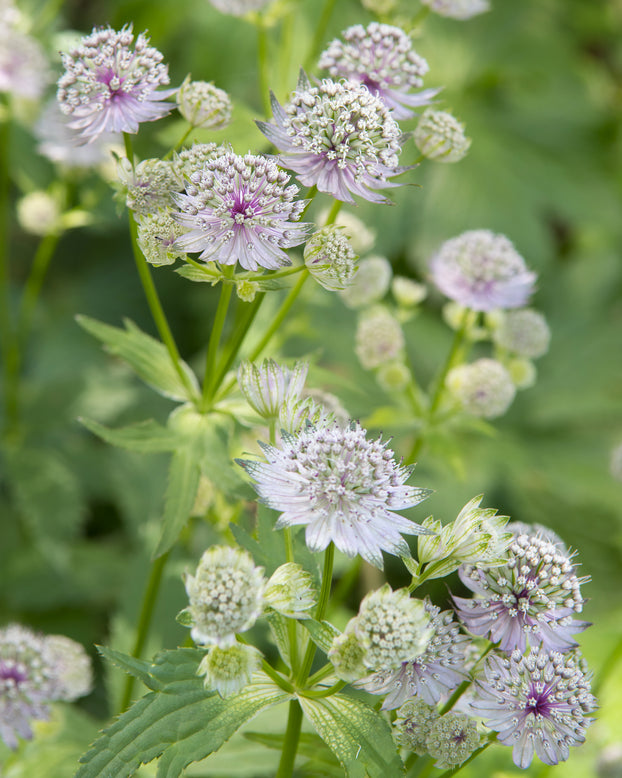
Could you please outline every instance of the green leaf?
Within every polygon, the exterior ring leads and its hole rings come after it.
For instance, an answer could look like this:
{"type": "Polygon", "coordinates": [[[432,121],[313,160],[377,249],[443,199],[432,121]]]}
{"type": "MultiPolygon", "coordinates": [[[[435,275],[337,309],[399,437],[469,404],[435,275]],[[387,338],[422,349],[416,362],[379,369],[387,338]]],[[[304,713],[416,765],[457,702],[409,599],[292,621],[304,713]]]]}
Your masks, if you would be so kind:
{"type": "Polygon", "coordinates": [[[253,683],[234,696],[224,699],[217,694],[206,690],[196,672],[203,652],[191,648],[163,652],[157,656],[151,669],[152,681],[161,683],[161,690],[149,693],[116,720],[95,742],[89,752],[81,758],[82,765],[74,778],[129,778],[140,765],[159,757],[157,778],[176,778],[190,764],[205,758],[222,746],[237,729],[263,709],[288,701],[289,697],[262,673],[255,674],[253,683]]]}
{"type": "Polygon", "coordinates": [[[96,646],[99,653],[110,662],[119,668],[125,671],[144,683],[147,687],[154,691],[158,691],[162,688],[162,684],[152,675],[150,671],[152,667],[151,663],[122,653],[111,648],[103,646],[96,646]]]}
{"type": "Polygon", "coordinates": [[[322,650],[326,653],[331,649],[334,638],[340,635],[340,631],[327,621],[318,622],[314,619],[310,618],[300,622],[308,631],[313,642],[322,650]]]}
{"type": "Polygon", "coordinates": [[[93,433],[109,444],[130,450],[145,453],[172,451],[179,445],[180,440],[174,431],[162,426],[152,419],[146,420],[120,429],[111,429],[92,420],[80,418],[80,423],[93,433]]]}
{"type": "Polygon", "coordinates": [[[199,462],[192,447],[186,446],[175,451],[171,460],[165,497],[165,507],[162,522],[162,530],[154,558],[162,555],[174,545],[190,517],[197,493],[200,475],[199,462]]]}
{"type": "Polygon", "coordinates": [[[211,284],[212,286],[217,284],[222,279],[218,276],[215,276],[209,273],[203,271],[191,265],[186,264],[176,269],[175,272],[188,280],[195,282],[206,282],[211,284]]]}
{"type": "Polygon", "coordinates": [[[314,699],[300,697],[299,700],[305,714],[322,739],[328,745],[344,768],[347,775],[353,778],[383,778],[403,775],[404,768],[391,734],[390,726],[382,715],[356,699],[336,694],[328,698],[314,699]]]}
{"type": "Polygon", "coordinates": [[[195,374],[185,362],[181,361],[181,367],[187,378],[187,382],[183,382],[176,369],[164,344],[143,332],[129,319],[124,320],[125,329],[114,327],[85,316],[78,316],[77,321],[84,329],[103,343],[109,353],[119,357],[128,363],[141,379],[165,397],[179,401],[195,399],[199,392],[198,384],[195,374]]]}

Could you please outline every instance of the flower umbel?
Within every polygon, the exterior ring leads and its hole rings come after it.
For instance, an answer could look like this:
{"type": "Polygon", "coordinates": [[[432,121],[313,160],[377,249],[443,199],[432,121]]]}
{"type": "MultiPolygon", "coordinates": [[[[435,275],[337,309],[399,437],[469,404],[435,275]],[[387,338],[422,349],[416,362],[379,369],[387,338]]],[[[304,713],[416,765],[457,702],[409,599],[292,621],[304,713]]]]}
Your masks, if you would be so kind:
{"type": "Polygon", "coordinates": [[[238,549],[222,546],[214,546],[202,554],[195,576],[185,575],[185,586],[191,605],[181,614],[188,616],[192,627],[191,637],[198,645],[214,644],[220,647],[234,645],[236,633],[248,630],[262,612],[264,601],[263,596],[266,582],[263,573],[263,568],[255,566],[249,553],[238,549]]]}
{"type": "Polygon", "coordinates": [[[186,252],[199,252],[199,259],[232,266],[238,260],[243,268],[254,271],[259,267],[274,269],[291,263],[284,250],[303,243],[313,228],[312,224],[296,223],[305,208],[306,201],[295,199],[299,189],[294,185],[288,185],[289,177],[271,160],[250,154],[239,156],[232,153],[227,153],[207,161],[202,170],[191,175],[184,194],[176,195],[175,199],[181,211],[175,216],[186,231],[176,244],[186,252]]]}
{"type": "Polygon", "coordinates": [[[577,645],[571,635],[586,628],[589,623],[574,619],[573,614],[581,612],[583,604],[580,586],[590,579],[577,577],[572,560],[561,548],[540,535],[517,534],[509,547],[507,564],[491,568],[466,564],[459,571],[462,582],[477,595],[472,600],[454,596],[458,614],[468,630],[474,634],[487,637],[493,642],[499,642],[500,650],[509,652],[516,648],[524,652],[529,641],[531,647],[541,644],[549,650],[566,651],[577,645]]]}
{"type": "Polygon", "coordinates": [[[498,732],[498,741],[513,746],[513,761],[519,767],[525,769],[531,764],[535,752],[545,764],[554,765],[568,759],[570,746],[580,745],[585,739],[585,731],[591,722],[588,714],[596,709],[596,700],[590,689],[589,677],[586,673],[583,662],[576,653],[563,654],[542,649],[532,650],[526,657],[517,649],[509,656],[491,655],[486,661],[483,675],[477,680],[475,700],[470,704],[474,712],[488,720],[484,724],[498,732]]]}
{"type": "Polygon", "coordinates": [[[413,136],[414,142],[423,156],[440,162],[453,163],[463,159],[471,145],[471,139],[465,136],[464,127],[454,116],[447,112],[427,109],[424,113],[415,130],[413,136]]]}
{"type": "Polygon", "coordinates": [[[441,292],[462,305],[477,311],[489,311],[495,308],[516,308],[524,305],[533,291],[536,274],[528,270],[524,260],[507,237],[484,230],[472,230],[445,242],[430,263],[431,277],[441,292]]]}
{"type": "Polygon", "coordinates": [[[336,225],[329,225],[315,232],[307,242],[304,251],[304,259],[306,267],[318,283],[324,288],[330,291],[342,290],[348,287],[356,274],[357,268],[356,264],[357,256],[352,248],[350,239],[343,228],[336,225]]]}
{"type": "Polygon", "coordinates": [[[311,425],[296,435],[284,434],[281,448],[262,444],[267,462],[238,461],[255,481],[255,487],[265,504],[281,513],[275,528],[302,525],[306,526],[306,543],[312,551],[322,551],[332,542],[349,557],[359,554],[373,565],[382,568],[382,549],[394,555],[409,555],[408,545],[399,533],[420,534],[423,528],[393,511],[418,505],[428,494],[428,490],[404,485],[412,470],[402,467],[395,461],[393,452],[380,439],[372,441],[366,439],[364,429],[356,422],[346,429],[337,425],[316,428],[311,425]]]}
{"type": "Polygon", "coordinates": [[[398,157],[401,150],[401,131],[383,102],[364,86],[349,82],[336,82],[326,79],[316,86],[312,86],[305,74],[301,74],[298,86],[289,103],[282,107],[272,95],[273,123],[257,122],[261,131],[282,152],[279,156],[284,166],[294,171],[300,182],[307,186],[316,185],[319,191],[329,193],[339,200],[353,202],[352,194],[377,203],[387,203],[387,199],[373,190],[398,186],[387,179],[404,171],[398,164],[398,157]]]}
{"type": "Polygon", "coordinates": [[[173,94],[175,90],[156,91],[158,87],[169,83],[167,66],[162,63],[163,55],[149,44],[149,39],[142,32],[137,38],[133,49],[134,36],[130,25],[117,32],[110,28],[94,29],[90,35],[83,38],[80,46],[63,56],[64,73],[59,80],[57,97],[62,111],[72,117],[71,128],[79,130],[82,139],[91,140],[104,133],[115,132],[137,133],[140,123],[159,119],[169,113],[171,106],[160,102],[173,94]]]}
{"type": "Polygon", "coordinates": [[[215,689],[222,697],[232,696],[251,682],[252,674],[260,666],[261,656],[258,650],[251,646],[235,644],[228,646],[212,646],[201,662],[197,671],[197,675],[204,676],[204,684],[207,689],[215,689]]]}
{"type": "Polygon", "coordinates": [[[179,112],[192,126],[207,129],[222,129],[230,123],[232,110],[232,105],[230,97],[224,90],[220,89],[210,82],[198,81],[191,81],[188,75],[178,92],[176,99],[179,112]]]}
{"type": "Polygon", "coordinates": [[[467,676],[465,671],[466,651],[469,639],[461,633],[451,611],[442,611],[427,599],[424,603],[426,612],[429,616],[431,633],[424,650],[420,655],[404,662],[396,669],[377,672],[359,682],[357,686],[373,694],[386,695],[382,708],[388,710],[402,706],[409,699],[416,698],[435,706],[444,694],[452,692],[467,676]]]}
{"type": "Polygon", "coordinates": [[[343,40],[334,39],[320,57],[319,67],[328,71],[332,79],[344,78],[362,84],[381,99],[397,120],[411,118],[414,114],[410,107],[427,105],[440,89],[428,89],[413,95],[412,89],[420,90],[423,85],[423,77],[429,70],[427,62],[413,50],[411,38],[399,27],[373,22],[365,28],[359,24],[348,28],[342,34],[343,40]]]}

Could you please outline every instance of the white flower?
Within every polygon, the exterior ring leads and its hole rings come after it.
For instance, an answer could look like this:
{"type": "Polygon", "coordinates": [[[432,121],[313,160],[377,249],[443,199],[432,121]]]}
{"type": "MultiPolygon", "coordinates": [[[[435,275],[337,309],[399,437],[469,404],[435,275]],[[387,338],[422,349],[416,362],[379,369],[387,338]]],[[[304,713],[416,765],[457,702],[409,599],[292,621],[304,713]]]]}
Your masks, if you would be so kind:
{"type": "Polygon", "coordinates": [[[322,551],[331,543],[350,557],[359,554],[372,564],[382,568],[382,550],[395,555],[409,555],[408,545],[399,533],[420,534],[423,528],[394,511],[415,506],[429,494],[427,490],[404,485],[412,469],[402,467],[395,461],[393,453],[380,439],[369,442],[358,422],[346,429],[336,425],[315,428],[311,425],[296,435],[284,434],[281,448],[262,444],[267,462],[238,461],[255,481],[255,487],[265,504],[281,513],[275,528],[306,525],[306,543],[312,551],[322,551]]]}
{"type": "Polygon", "coordinates": [[[446,380],[446,385],[452,395],[460,404],[464,411],[472,415],[489,419],[499,417],[507,411],[515,396],[515,386],[507,369],[499,362],[492,359],[482,358],[470,364],[460,365],[449,371],[446,380]]]}

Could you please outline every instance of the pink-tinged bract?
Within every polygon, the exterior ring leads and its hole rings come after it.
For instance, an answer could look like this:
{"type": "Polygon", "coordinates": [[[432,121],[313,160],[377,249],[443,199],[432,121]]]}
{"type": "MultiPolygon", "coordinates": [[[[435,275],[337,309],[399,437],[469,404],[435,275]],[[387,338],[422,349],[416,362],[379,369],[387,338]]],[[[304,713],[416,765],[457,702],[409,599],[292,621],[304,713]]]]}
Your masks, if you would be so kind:
{"type": "Polygon", "coordinates": [[[157,91],[158,87],[169,83],[168,68],[162,62],[162,54],[148,44],[149,40],[142,32],[137,38],[133,48],[134,36],[130,25],[119,31],[108,28],[96,29],[82,40],[79,46],[63,56],[64,73],[59,80],[57,97],[62,111],[71,117],[70,128],[79,131],[82,139],[90,141],[106,133],[137,133],[141,122],[154,121],[168,114],[173,106],[162,102],[177,90],[157,91]]]}
{"type": "Polygon", "coordinates": [[[524,260],[507,237],[484,230],[471,230],[445,242],[431,261],[430,268],[433,282],[446,296],[463,306],[478,311],[490,311],[497,308],[506,309],[521,307],[526,304],[534,289],[536,274],[528,270],[524,260]]]}
{"type": "Polygon", "coordinates": [[[177,247],[189,253],[199,252],[199,259],[230,265],[238,261],[244,269],[255,271],[259,267],[274,269],[292,263],[284,250],[304,243],[314,226],[307,223],[296,223],[305,208],[306,201],[296,199],[299,189],[289,183],[289,176],[271,160],[260,156],[226,153],[206,162],[203,169],[191,175],[184,194],[173,196],[180,210],[174,217],[186,231],[177,241],[177,247]]]}
{"type": "Polygon", "coordinates": [[[317,186],[318,190],[330,194],[340,201],[353,202],[353,194],[373,202],[386,203],[390,201],[374,190],[399,186],[388,179],[407,169],[398,165],[398,158],[401,148],[402,134],[395,120],[383,102],[363,85],[346,81],[336,82],[326,79],[312,87],[305,74],[301,74],[297,89],[284,107],[272,96],[273,123],[257,122],[259,128],[280,151],[279,158],[284,166],[296,173],[299,181],[307,186],[317,186]]]}
{"type": "Polygon", "coordinates": [[[392,112],[393,117],[398,120],[412,118],[416,113],[410,108],[428,105],[440,90],[435,88],[414,92],[423,86],[423,77],[429,70],[427,61],[413,50],[411,38],[399,27],[373,22],[365,28],[359,24],[348,28],[342,34],[343,40],[334,39],[320,56],[319,67],[328,71],[332,79],[346,78],[350,81],[362,84],[382,100],[392,112]]]}
{"type": "Polygon", "coordinates": [[[472,599],[453,596],[459,617],[469,631],[499,644],[499,649],[509,653],[515,649],[525,652],[528,642],[531,647],[542,645],[548,650],[567,651],[578,646],[572,635],[587,628],[588,623],[573,618],[574,614],[581,612],[583,603],[580,585],[590,579],[577,577],[572,560],[560,547],[540,535],[517,534],[509,547],[507,564],[494,567],[487,567],[468,564],[461,567],[459,573],[462,582],[476,594],[472,599]]]}
{"type": "Polygon", "coordinates": [[[397,555],[410,555],[409,548],[401,534],[419,534],[427,532],[421,526],[395,512],[418,504],[429,494],[428,490],[404,485],[412,470],[397,464],[392,451],[380,440],[367,440],[364,429],[356,422],[345,428],[335,425],[317,428],[310,424],[297,435],[283,434],[281,447],[262,445],[267,462],[239,461],[255,482],[254,486],[265,504],[281,513],[276,525],[276,529],[301,525],[306,527],[306,542],[311,551],[323,551],[331,542],[349,557],[359,555],[375,566],[383,568],[382,551],[397,555]]]}
{"type": "Polygon", "coordinates": [[[595,710],[597,702],[591,691],[589,677],[584,662],[577,653],[563,654],[540,648],[524,656],[518,649],[509,656],[493,654],[487,658],[483,673],[475,684],[475,699],[470,703],[474,713],[484,718],[486,726],[497,732],[497,741],[513,747],[513,760],[517,767],[524,769],[529,768],[535,753],[546,765],[554,765],[569,758],[569,747],[582,744],[585,740],[585,732],[592,720],[587,714],[595,710]]]}

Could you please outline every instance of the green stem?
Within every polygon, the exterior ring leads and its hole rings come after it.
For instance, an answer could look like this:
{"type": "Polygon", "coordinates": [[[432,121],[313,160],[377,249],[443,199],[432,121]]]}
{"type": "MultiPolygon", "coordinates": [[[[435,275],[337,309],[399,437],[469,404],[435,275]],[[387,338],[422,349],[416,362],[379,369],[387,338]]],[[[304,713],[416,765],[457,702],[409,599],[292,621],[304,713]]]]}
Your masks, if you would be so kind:
{"type": "Polygon", "coordinates": [[[303,714],[302,709],[298,700],[290,701],[287,727],[285,735],[283,749],[276,776],[276,778],[291,778],[293,771],[300,735],[303,714]]]}
{"type": "MultiPolygon", "coordinates": [[[[435,415],[442,401],[445,382],[447,375],[453,366],[465,340],[469,319],[470,310],[465,308],[460,325],[456,331],[454,337],[450,350],[443,366],[435,381],[431,397],[430,405],[427,416],[427,421],[429,425],[434,422],[435,415]]],[[[406,460],[407,463],[415,462],[419,454],[424,443],[424,435],[420,434],[416,439],[409,455],[406,460]]]]}
{"type": "Polygon", "coordinates": [[[268,60],[268,32],[264,20],[260,17],[257,23],[257,35],[259,87],[265,116],[269,117],[271,113],[270,94],[269,82],[270,84],[268,60]]]}
{"type": "Polygon", "coordinates": [[[290,694],[294,692],[294,688],[291,683],[284,678],[264,659],[262,661],[262,669],[282,690],[290,694]]]}
{"type": "MultiPolygon", "coordinates": [[[[325,616],[328,605],[332,581],[332,574],[334,559],[334,545],[331,541],[326,549],[325,554],[320,595],[316,612],[315,617],[317,621],[321,622],[325,616]]],[[[312,666],[316,651],[316,645],[311,641],[309,641],[297,680],[298,687],[303,687],[306,683],[312,666]]]]}
{"type": "MultiPolygon", "coordinates": [[[[131,656],[140,659],[145,645],[164,569],[170,552],[167,552],[155,560],[152,565],[143,600],[139,620],[136,638],[131,656]]],[[[128,675],[125,684],[120,707],[120,713],[124,712],[130,705],[135,681],[134,676],[128,675]]]]}
{"type": "MultiPolygon", "coordinates": [[[[225,323],[230,300],[232,295],[233,289],[233,285],[223,283],[212,329],[210,335],[206,360],[204,381],[203,388],[203,410],[207,407],[209,400],[213,397],[216,378],[215,366],[217,353],[225,323]]],[[[231,266],[230,273],[235,269],[231,266]]]]}
{"type": "Polygon", "coordinates": [[[251,326],[265,296],[264,292],[257,294],[253,302],[246,306],[243,318],[238,322],[234,328],[230,339],[225,346],[224,353],[216,373],[214,393],[219,389],[225,376],[231,367],[246,335],[251,326]]]}
{"type": "Polygon", "coordinates": [[[346,681],[337,681],[333,686],[318,690],[309,689],[304,692],[304,697],[315,698],[322,698],[331,696],[336,693],[340,691],[346,686],[346,681]]]}
{"type": "Polygon", "coordinates": [[[187,397],[194,402],[198,400],[195,390],[187,374],[183,368],[180,355],[160,301],[148,264],[137,243],[137,226],[132,212],[128,211],[132,248],[137,269],[152,316],[162,340],[166,347],[173,365],[187,391],[187,397]]]}
{"type": "Polygon", "coordinates": [[[429,6],[422,6],[422,7],[415,16],[412,20],[409,26],[409,33],[413,32],[419,28],[427,18],[429,15],[431,10],[429,6]]]}
{"type": "Polygon", "coordinates": [[[324,226],[326,226],[334,224],[344,202],[335,199],[327,216],[326,221],[324,226]]]}
{"type": "Polygon", "coordinates": [[[30,272],[25,285],[18,316],[18,330],[20,339],[23,344],[28,339],[33,312],[52,258],[60,237],[60,233],[51,233],[42,239],[37,249],[30,272]]]}
{"type": "Polygon", "coordinates": [[[175,151],[183,145],[187,139],[195,129],[194,125],[191,124],[182,136],[166,153],[162,159],[166,160],[170,159],[175,151]]]}
{"type": "Polygon", "coordinates": [[[334,666],[329,662],[323,667],[307,679],[307,683],[309,687],[313,687],[322,680],[334,672],[334,666]]]}
{"type": "Polygon", "coordinates": [[[337,0],[326,0],[319,20],[309,52],[305,61],[304,68],[307,71],[315,65],[315,61],[321,48],[328,25],[336,4],[337,0]]]}

